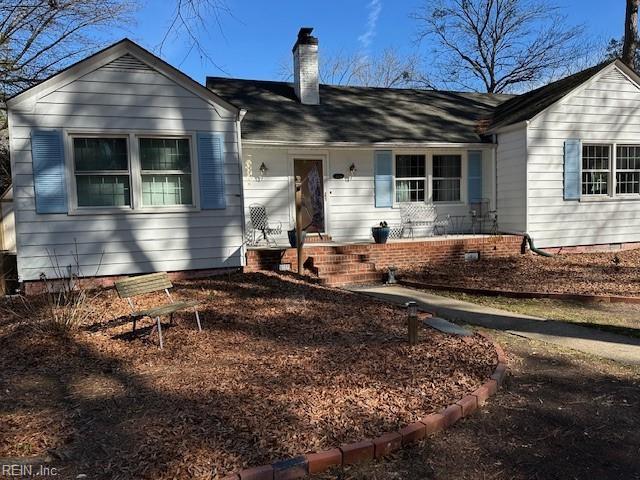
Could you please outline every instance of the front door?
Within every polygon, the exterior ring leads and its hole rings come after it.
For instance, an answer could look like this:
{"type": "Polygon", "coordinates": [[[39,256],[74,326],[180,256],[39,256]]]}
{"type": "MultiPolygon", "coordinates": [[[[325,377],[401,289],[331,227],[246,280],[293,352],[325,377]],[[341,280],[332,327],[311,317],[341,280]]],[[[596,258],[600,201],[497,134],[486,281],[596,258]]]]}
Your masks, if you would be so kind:
{"type": "Polygon", "coordinates": [[[322,160],[311,159],[294,159],[294,176],[299,176],[302,181],[302,223],[303,229],[310,233],[324,233],[325,229],[324,204],[323,165],[322,160]]]}

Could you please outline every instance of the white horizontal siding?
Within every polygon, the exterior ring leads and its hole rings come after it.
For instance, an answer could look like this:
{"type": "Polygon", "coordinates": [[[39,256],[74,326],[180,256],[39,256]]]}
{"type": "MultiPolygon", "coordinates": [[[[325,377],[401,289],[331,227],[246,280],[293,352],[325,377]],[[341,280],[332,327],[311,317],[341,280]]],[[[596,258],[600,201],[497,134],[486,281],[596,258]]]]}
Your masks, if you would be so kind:
{"type": "Polygon", "coordinates": [[[526,230],[526,170],[527,148],[527,138],[526,127],[498,134],[497,159],[497,207],[499,228],[508,231],[521,232],[526,230]]]}
{"type": "Polygon", "coordinates": [[[19,275],[22,280],[37,280],[42,272],[52,276],[52,256],[55,251],[56,261],[63,266],[75,264],[74,255],[78,257],[83,275],[117,275],[147,272],[241,266],[242,260],[243,227],[242,222],[242,184],[234,117],[232,113],[221,106],[215,106],[130,56],[100,68],[37,99],[36,104],[19,104],[20,110],[11,110],[12,167],[17,224],[18,258],[19,275]],[[174,213],[157,211],[146,213],[130,212],[122,214],[40,215],[35,212],[34,186],[30,141],[31,131],[38,128],[73,129],[93,131],[164,133],[218,132],[224,136],[226,153],[224,166],[227,209],[189,211],[174,213]]]}
{"type": "MultiPolygon", "coordinates": [[[[287,243],[286,230],[293,227],[294,222],[293,181],[293,159],[298,154],[306,158],[326,158],[325,185],[325,204],[327,232],[336,240],[341,241],[371,240],[371,227],[385,221],[391,224],[400,224],[399,208],[375,208],[374,174],[373,167],[374,150],[337,149],[317,150],[260,149],[253,147],[244,147],[244,180],[245,216],[249,219],[249,204],[260,204],[266,207],[271,224],[282,224],[283,234],[277,241],[287,243]],[[266,175],[261,179],[258,169],[263,162],[268,169],[266,175]],[[349,179],[349,168],[353,163],[358,171],[349,179]],[[333,174],[345,174],[345,179],[334,179],[333,174]]],[[[491,164],[491,156],[487,152],[483,158],[483,196],[489,199],[493,199],[493,180],[494,174],[491,164]]],[[[466,202],[455,205],[438,205],[438,214],[469,215],[469,206],[466,202]]],[[[466,190],[466,181],[462,181],[462,188],[466,190]]],[[[425,153],[424,149],[416,152],[425,153]]]]}
{"type": "Polygon", "coordinates": [[[528,176],[529,180],[528,205],[529,231],[538,246],[544,247],[633,242],[640,241],[640,199],[592,201],[565,201],[563,197],[563,168],[564,141],[569,138],[578,138],[585,142],[595,142],[640,143],[640,90],[619,71],[615,69],[594,78],[580,89],[546,110],[530,123],[528,134],[528,176]]]}

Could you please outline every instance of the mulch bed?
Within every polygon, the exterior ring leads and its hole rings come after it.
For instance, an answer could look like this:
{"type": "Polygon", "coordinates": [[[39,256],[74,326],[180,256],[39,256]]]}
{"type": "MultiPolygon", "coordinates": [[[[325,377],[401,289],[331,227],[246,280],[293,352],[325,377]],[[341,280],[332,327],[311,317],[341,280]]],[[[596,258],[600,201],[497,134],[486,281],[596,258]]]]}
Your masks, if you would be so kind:
{"type": "Polygon", "coordinates": [[[427,264],[402,272],[403,279],[434,285],[530,292],[597,295],[640,296],[640,249],[607,253],[571,254],[557,255],[551,258],[538,256],[531,253],[503,258],[485,258],[475,262],[464,262],[446,265],[427,264]]]}
{"type": "Polygon", "coordinates": [[[441,435],[433,436],[430,440],[399,451],[384,461],[350,467],[341,478],[335,470],[320,477],[324,480],[346,479],[353,480],[423,480],[427,479],[542,480],[550,479],[639,480],[640,474],[640,368],[633,369],[598,358],[548,344],[493,331],[492,335],[508,350],[510,373],[507,386],[485,406],[480,414],[470,416],[441,435]]]}
{"type": "MultiPolygon", "coordinates": [[[[459,338],[424,329],[419,346],[410,348],[406,341],[405,310],[350,293],[307,284],[290,277],[258,273],[180,283],[174,290],[176,299],[200,299],[204,332],[198,333],[191,312],[177,316],[175,327],[165,328],[165,350],[141,336],[130,336],[131,325],[123,321],[129,307],[109,289],[95,300],[100,313],[92,324],[66,335],[43,334],[33,327],[34,319],[5,318],[0,324],[0,458],[52,454],[69,474],[84,473],[105,478],[218,478],[231,471],[374,436],[397,429],[453,402],[479,386],[491,373],[497,361],[491,343],[481,337],[459,338]]],[[[153,306],[165,301],[161,294],[147,296],[138,307],[153,306]]],[[[141,324],[149,331],[150,320],[141,324]]]]}

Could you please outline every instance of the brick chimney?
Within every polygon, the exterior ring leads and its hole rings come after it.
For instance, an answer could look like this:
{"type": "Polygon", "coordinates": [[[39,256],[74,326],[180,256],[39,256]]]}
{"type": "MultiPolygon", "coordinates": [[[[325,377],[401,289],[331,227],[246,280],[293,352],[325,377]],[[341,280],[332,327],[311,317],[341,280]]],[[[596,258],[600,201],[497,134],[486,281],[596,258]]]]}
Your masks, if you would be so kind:
{"type": "Polygon", "coordinates": [[[295,92],[301,103],[306,104],[315,105],[320,103],[319,96],[318,44],[318,39],[311,35],[313,28],[304,27],[299,30],[296,42],[293,47],[294,83],[295,92]]]}

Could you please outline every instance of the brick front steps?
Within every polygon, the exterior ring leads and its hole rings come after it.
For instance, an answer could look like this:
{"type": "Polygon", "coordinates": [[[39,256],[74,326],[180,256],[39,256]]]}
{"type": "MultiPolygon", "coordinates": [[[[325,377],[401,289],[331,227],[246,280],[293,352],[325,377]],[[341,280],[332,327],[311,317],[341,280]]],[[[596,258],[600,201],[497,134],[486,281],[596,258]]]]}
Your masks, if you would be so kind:
{"type": "Polygon", "coordinates": [[[543,292],[520,291],[489,289],[456,286],[450,285],[431,284],[424,282],[409,280],[400,280],[397,282],[401,285],[420,290],[437,290],[457,292],[475,295],[492,296],[499,296],[511,298],[530,299],[545,299],[562,300],[585,303],[621,303],[640,304],[640,297],[605,295],[575,294],[565,293],[543,292]]]}
{"type": "MultiPolygon", "coordinates": [[[[303,250],[304,256],[303,260],[306,273],[317,277],[319,283],[329,286],[339,286],[357,283],[373,283],[386,279],[388,267],[393,266],[401,269],[429,262],[437,264],[464,261],[466,254],[476,253],[481,257],[503,257],[520,253],[521,238],[517,236],[497,236],[477,235],[479,236],[433,237],[428,239],[392,241],[385,244],[364,243],[352,244],[329,244],[322,245],[306,244],[303,250]]],[[[289,269],[295,271],[297,267],[297,254],[294,248],[256,248],[247,250],[245,271],[289,269]]]]}
{"type": "Polygon", "coordinates": [[[294,480],[322,472],[331,468],[369,461],[380,458],[408,445],[420,441],[453,425],[459,420],[472,414],[486,403],[488,398],[496,393],[506,377],[508,371],[506,355],[500,345],[491,339],[487,334],[478,333],[492,342],[496,351],[498,362],[494,372],[488,380],[477,389],[439,412],[430,414],[408,425],[396,432],[390,432],[373,439],[367,439],[318,452],[311,453],[288,459],[277,461],[272,464],[249,468],[226,476],[222,480],[294,480]]]}

